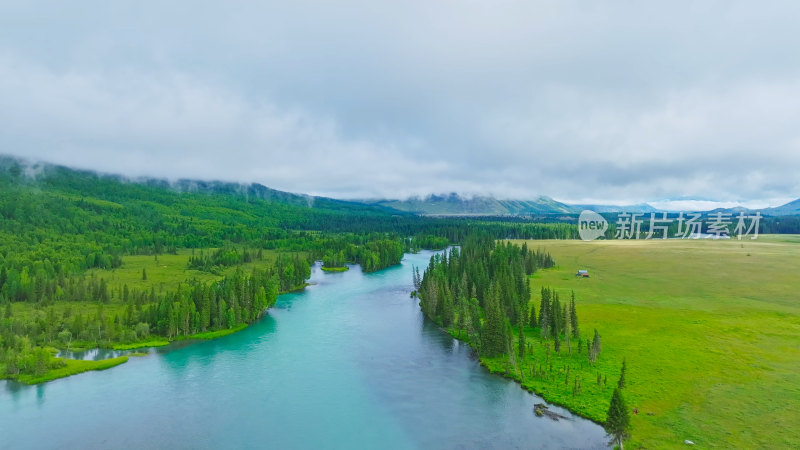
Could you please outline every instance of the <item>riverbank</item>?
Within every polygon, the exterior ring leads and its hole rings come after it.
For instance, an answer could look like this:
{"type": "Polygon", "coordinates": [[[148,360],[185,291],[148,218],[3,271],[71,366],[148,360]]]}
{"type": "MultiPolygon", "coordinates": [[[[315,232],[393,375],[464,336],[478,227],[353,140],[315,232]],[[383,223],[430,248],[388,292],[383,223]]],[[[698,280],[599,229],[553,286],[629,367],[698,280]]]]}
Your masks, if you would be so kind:
{"type": "MultiPolygon", "coordinates": [[[[481,366],[491,373],[514,381],[523,389],[540,397],[549,403],[566,409],[573,414],[601,425],[605,422],[610,396],[617,381],[618,374],[608,377],[607,371],[613,372],[614,365],[597,363],[594,367],[585,362],[585,355],[574,350],[570,353],[565,350],[564,354],[548,351],[548,343],[526,332],[526,348],[529,354],[521,360],[515,356],[516,366],[512,366],[508,357],[489,358],[477,356],[481,366]],[[601,375],[599,384],[596,378],[586,380],[592,375],[592,371],[601,375]]],[[[443,329],[452,337],[473,347],[468,338],[454,329],[443,329]]],[[[513,343],[518,341],[518,330],[514,329],[513,343]]]]}
{"type": "MultiPolygon", "coordinates": [[[[374,274],[363,274],[357,266],[335,277],[314,267],[310,281],[317,284],[300,293],[283,295],[265,318],[226,338],[203,342],[187,341],[150,353],[150,357],[132,361],[130,367],[69,378],[55,383],[30,387],[15,383],[0,390],[0,422],[5,424],[3,443],[12,447],[51,448],[65,443],[102,442],[107,448],[134,447],[141,448],[193,446],[250,448],[264,445],[264,423],[281,423],[269,430],[270,445],[277,448],[383,448],[387,450],[419,448],[560,448],[605,449],[603,432],[596,424],[578,417],[556,422],[538,419],[531,410],[540,400],[508,380],[489,373],[471,357],[471,351],[431,324],[421,321],[418,306],[407,297],[413,268],[427,263],[430,252],[407,256],[402,265],[374,274]],[[71,406],[82,402],[90,406],[81,414],[64,414],[71,406]],[[52,433],[36,433],[44,427],[52,433]]],[[[571,417],[565,410],[551,406],[550,410],[571,417]]]]}
{"type": "Polygon", "coordinates": [[[29,385],[33,385],[90,371],[99,371],[109,369],[125,363],[129,360],[129,356],[121,356],[119,357],[97,361],[76,360],[61,358],[65,363],[63,367],[52,369],[41,375],[21,375],[14,377],[8,376],[7,379],[17,381],[29,385]]]}
{"type": "MultiPolygon", "coordinates": [[[[96,361],[86,360],[79,360],[60,357],[52,359],[64,361],[64,365],[50,370],[38,376],[29,374],[10,375],[6,373],[5,366],[0,365],[0,380],[6,379],[32,385],[67,377],[94,370],[105,370],[127,362],[129,356],[145,356],[147,353],[132,353],[128,355],[96,361]]],[[[113,350],[121,351],[161,347],[166,346],[173,342],[191,340],[210,340],[230,335],[246,329],[250,324],[245,323],[229,328],[203,332],[182,336],[177,336],[171,340],[159,337],[154,337],[143,341],[128,343],[114,343],[107,347],[94,347],[83,345],[71,346],[65,349],[52,348],[53,355],[57,350],[78,351],[84,351],[96,348],[109,348],[113,350]]],[[[285,292],[280,292],[279,295],[303,291],[311,283],[306,282],[285,292]]]]}
{"type": "MultiPolygon", "coordinates": [[[[761,235],[757,241],[659,240],[631,241],[527,241],[527,246],[540,245],[550,251],[560,267],[535,273],[530,280],[534,294],[544,285],[565,293],[574,291],[583,336],[597,328],[602,338],[602,352],[596,364],[617,363],[600,370],[610,387],[616,385],[621,359],[627,359],[625,398],[631,410],[632,440],[625,445],[652,448],[684,447],[687,439],[707,448],[798,448],[800,433],[794,425],[800,418],[792,400],[798,398],[799,375],[795,369],[800,356],[796,275],[784,268],[796,266],[800,250],[800,237],[761,235]],[[576,269],[589,269],[592,278],[574,277],[576,269]]],[[[579,404],[564,385],[562,371],[560,392],[543,392],[540,381],[526,373],[524,385],[533,384],[534,391],[581,414],[594,406],[579,404]]],[[[603,420],[607,402],[587,416],[603,420]]],[[[583,378],[583,387],[596,384],[596,373],[583,378]]]]}

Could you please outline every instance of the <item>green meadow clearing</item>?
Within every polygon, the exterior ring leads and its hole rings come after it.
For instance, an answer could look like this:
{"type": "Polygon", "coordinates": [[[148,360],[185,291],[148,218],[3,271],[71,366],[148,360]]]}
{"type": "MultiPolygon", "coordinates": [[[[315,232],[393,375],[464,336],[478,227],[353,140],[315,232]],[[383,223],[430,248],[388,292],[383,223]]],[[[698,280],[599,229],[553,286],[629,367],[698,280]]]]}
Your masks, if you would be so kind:
{"type": "MultiPolygon", "coordinates": [[[[249,263],[244,263],[233,266],[221,268],[219,274],[187,268],[190,258],[194,255],[200,255],[201,250],[179,249],[175,254],[143,255],[124,256],[122,266],[115,269],[92,269],[87,272],[87,276],[95,276],[106,280],[110,289],[121,289],[123,285],[127,284],[129,288],[144,289],[174,289],[177,284],[194,280],[205,282],[219,280],[225,275],[230,274],[238,269],[248,273],[255,267],[264,268],[272,265],[280,252],[272,250],[262,250],[262,259],[249,263]],[[142,279],[142,270],[146,272],[147,280],[142,279]]],[[[217,248],[209,248],[202,251],[207,254],[213,253],[217,248]]]]}
{"type": "MultiPolygon", "coordinates": [[[[598,395],[612,393],[621,360],[627,358],[626,399],[630,408],[638,408],[639,415],[632,415],[632,438],[628,446],[651,448],[685,447],[684,440],[692,440],[698,448],[800,448],[800,344],[800,236],[774,235],[746,241],[677,240],[551,241],[527,241],[529,248],[544,248],[552,254],[558,267],[534,273],[531,281],[535,305],[541,286],[557,288],[563,298],[575,290],[582,336],[590,336],[595,327],[602,337],[602,352],[596,368],[608,377],[608,385],[598,395]],[[588,269],[591,278],[574,277],[578,269],[588,269]]],[[[568,396],[555,392],[549,397],[597,420],[599,411],[608,406],[608,398],[600,405],[572,405],[568,396]]],[[[594,380],[583,380],[591,396],[594,380]]]]}
{"type": "MultiPolygon", "coordinates": [[[[105,315],[122,315],[127,305],[121,301],[122,288],[126,285],[131,289],[146,290],[153,289],[157,292],[174,289],[180,284],[194,281],[208,282],[221,279],[237,270],[241,270],[247,273],[255,267],[262,269],[272,265],[280,252],[272,250],[262,250],[262,259],[227,267],[220,267],[216,273],[188,269],[189,259],[195,254],[200,254],[200,250],[180,249],[175,254],[141,255],[124,256],[122,267],[111,269],[89,269],[84,276],[105,280],[111,293],[111,301],[101,306],[105,315]],[[142,276],[143,269],[148,277],[145,281],[142,276]]],[[[126,356],[103,362],[65,360],[67,366],[56,369],[52,369],[42,376],[21,376],[18,381],[32,384],[72,375],[91,370],[103,370],[128,361],[126,356]]],[[[72,302],[57,302],[47,305],[58,317],[79,314],[86,316],[96,314],[100,305],[90,301],[74,301],[72,302]]],[[[37,303],[20,302],[11,304],[14,317],[30,322],[45,314],[43,306],[37,303]]],[[[110,343],[109,347],[118,350],[130,350],[139,348],[164,346],[170,344],[168,339],[154,335],[135,342],[110,343]]],[[[182,336],[178,339],[211,339],[227,335],[245,329],[245,324],[234,328],[205,332],[187,336],[182,336]]],[[[93,343],[76,339],[70,342],[69,350],[79,350],[94,347],[93,343]]],[[[0,379],[6,378],[4,365],[0,364],[0,379]]],[[[207,253],[215,252],[215,248],[202,250],[207,253]]],[[[302,251],[293,253],[306,256],[302,251]]]]}
{"type": "MultiPolygon", "coordinates": [[[[188,283],[194,281],[207,282],[219,280],[237,270],[248,272],[257,267],[261,269],[271,266],[280,252],[264,249],[262,259],[249,263],[244,263],[233,266],[221,268],[217,274],[187,268],[190,258],[193,254],[191,249],[180,249],[175,254],[143,255],[124,256],[122,266],[114,269],[91,269],[86,272],[85,277],[95,277],[106,281],[112,298],[110,303],[102,305],[106,314],[122,314],[126,305],[120,301],[122,288],[126,285],[131,289],[145,290],[154,289],[158,292],[175,289],[180,283],[188,283]],[[147,279],[143,280],[142,273],[144,269],[147,279]]],[[[47,306],[61,316],[68,308],[72,314],[94,314],[99,306],[96,302],[57,302],[47,306]]],[[[14,316],[30,320],[32,316],[42,314],[40,306],[34,303],[13,303],[14,316]]],[[[130,344],[115,345],[115,349],[128,349],[150,346],[165,345],[169,342],[161,338],[154,338],[153,340],[130,344]]],[[[203,251],[209,254],[217,249],[211,248],[203,251]]],[[[80,342],[76,342],[76,346],[80,348],[80,342]]],[[[301,252],[292,254],[306,255],[301,252]]],[[[200,250],[194,251],[199,254],[200,250]]]]}

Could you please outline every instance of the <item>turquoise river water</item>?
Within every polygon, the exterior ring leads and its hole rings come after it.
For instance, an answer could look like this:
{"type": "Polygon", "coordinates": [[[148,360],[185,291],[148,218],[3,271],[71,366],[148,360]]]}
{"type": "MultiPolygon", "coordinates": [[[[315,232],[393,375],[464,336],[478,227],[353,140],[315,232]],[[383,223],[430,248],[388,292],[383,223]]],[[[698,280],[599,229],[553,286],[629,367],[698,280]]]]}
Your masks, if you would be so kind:
{"type": "MultiPolygon", "coordinates": [[[[86,373],[35,386],[0,381],[0,448],[126,448],[149,449],[307,448],[376,449],[453,448],[607,448],[603,428],[551,405],[551,409],[571,418],[557,422],[533,415],[533,404],[543,401],[512,382],[484,370],[469,347],[455,340],[423,316],[415,299],[408,297],[412,287],[412,265],[425,267],[432,252],[406,255],[401,265],[366,275],[356,265],[344,273],[325,273],[316,266],[312,269],[311,285],[301,292],[281,296],[265,318],[236,334],[210,341],[174,344],[106,371],[86,373]]],[[[105,352],[92,351],[74,357],[99,358],[110,356],[105,352]]]]}

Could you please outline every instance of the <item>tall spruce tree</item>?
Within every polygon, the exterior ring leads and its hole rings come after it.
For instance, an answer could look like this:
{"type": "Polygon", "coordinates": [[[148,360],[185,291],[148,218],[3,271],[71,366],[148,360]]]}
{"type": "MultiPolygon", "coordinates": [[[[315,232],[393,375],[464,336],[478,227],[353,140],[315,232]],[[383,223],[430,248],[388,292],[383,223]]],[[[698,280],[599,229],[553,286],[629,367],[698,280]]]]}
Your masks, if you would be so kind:
{"type": "Polygon", "coordinates": [[[565,308],[565,326],[564,330],[565,342],[567,346],[568,354],[572,355],[571,354],[571,329],[570,310],[565,308]]]}
{"type": "Polygon", "coordinates": [[[489,294],[486,299],[485,318],[481,334],[481,349],[483,356],[494,357],[504,354],[506,349],[506,327],[505,318],[499,300],[496,286],[492,284],[489,290],[489,294]]]}
{"type": "Polygon", "coordinates": [[[575,300],[575,296],[574,291],[571,292],[570,311],[570,318],[571,330],[573,338],[578,339],[580,335],[578,322],[578,318],[576,313],[575,300]]]}
{"type": "Polygon", "coordinates": [[[552,337],[558,336],[561,332],[561,322],[562,324],[561,316],[562,310],[560,304],[559,296],[557,292],[552,292],[551,298],[552,296],[551,304],[548,311],[549,315],[550,323],[550,330],[552,337]]]}
{"type": "Polygon", "coordinates": [[[589,359],[591,363],[594,363],[596,359],[599,355],[601,351],[601,339],[599,334],[595,328],[594,333],[594,337],[592,341],[591,346],[588,350],[589,352],[589,359]]]}
{"type": "Polygon", "coordinates": [[[550,306],[550,289],[543,287],[541,289],[541,301],[539,311],[539,326],[542,330],[546,330],[549,326],[549,317],[548,310],[550,306]]]}
{"type": "Polygon", "coordinates": [[[606,422],[604,425],[604,429],[612,439],[612,443],[616,443],[621,450],[623,450],[623,441],[629,437],[630,425],[630,416],[621,389],[616,387],[612,396],[606,422]]]}

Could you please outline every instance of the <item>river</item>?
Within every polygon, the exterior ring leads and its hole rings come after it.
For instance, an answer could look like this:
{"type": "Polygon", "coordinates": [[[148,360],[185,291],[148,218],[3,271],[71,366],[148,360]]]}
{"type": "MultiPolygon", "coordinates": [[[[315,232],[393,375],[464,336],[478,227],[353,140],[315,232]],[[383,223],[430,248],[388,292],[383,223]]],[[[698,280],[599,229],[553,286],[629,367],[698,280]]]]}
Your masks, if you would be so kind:
{"type": "Polygon", "coordinates": [[[603,428],[551,405],[551,409],[571,417],[557,422],[533,415],[533,404],[543,401],[512,382],[484,370],[468,347],[450,337],[422,315],[415,299],[410,298],[413,265],[425,267],[432,252],[406,255],[401,265],[366,275],[356,265],[344,273],[325,273],[316,266],[312,269],[311,284],[302,292],[282,295],[273,309],[261,320],[242,331],[223,338],[151,350],[151,355],[131,358],[126,364],[101,372],[90,372],[35,386],[0,381],[0,448],[168,448],[276,448],[408,449],[423,448],[607,448],[603,428]]]}

